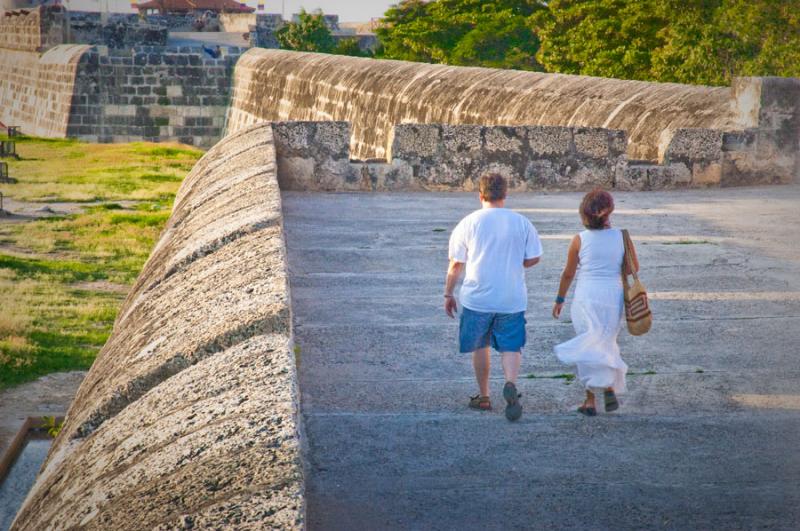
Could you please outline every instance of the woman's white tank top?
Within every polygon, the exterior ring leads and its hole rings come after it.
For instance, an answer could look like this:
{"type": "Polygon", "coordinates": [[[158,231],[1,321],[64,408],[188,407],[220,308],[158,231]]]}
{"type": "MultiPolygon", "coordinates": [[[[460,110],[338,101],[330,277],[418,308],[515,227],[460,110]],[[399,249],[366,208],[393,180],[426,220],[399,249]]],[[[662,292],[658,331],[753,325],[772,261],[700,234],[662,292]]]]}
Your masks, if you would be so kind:
{"type": "Polygon", "coordinates": [[[579,257],[578,281],[616,282],[621,284],[621,269],[624,256],[624,248],[621,230],[612,228],[606,229],[586,230],[579,234],[581,241],[579,257]]]}

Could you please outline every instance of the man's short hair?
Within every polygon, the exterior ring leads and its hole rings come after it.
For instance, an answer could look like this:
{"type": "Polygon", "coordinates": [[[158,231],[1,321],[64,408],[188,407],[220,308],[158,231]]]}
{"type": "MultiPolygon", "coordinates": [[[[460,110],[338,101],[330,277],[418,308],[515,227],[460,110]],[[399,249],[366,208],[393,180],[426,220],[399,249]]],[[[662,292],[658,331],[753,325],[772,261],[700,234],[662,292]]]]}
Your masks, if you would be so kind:
{"type": "Polygon", "coordinates": [[[507,180],[501,175],[497,173],[489,173],[482,176],[479,181],[479,191],[482,198],[486,201],[492,202],[502,200],[506,198],[508,186],[507,180]]]}

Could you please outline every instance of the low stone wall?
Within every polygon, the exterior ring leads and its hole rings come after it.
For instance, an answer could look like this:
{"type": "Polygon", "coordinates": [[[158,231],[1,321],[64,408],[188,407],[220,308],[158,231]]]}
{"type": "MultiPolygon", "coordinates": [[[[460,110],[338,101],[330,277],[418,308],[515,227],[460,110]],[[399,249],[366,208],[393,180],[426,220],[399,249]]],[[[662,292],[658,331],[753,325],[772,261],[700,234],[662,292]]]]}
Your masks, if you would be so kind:
{"type": "Polygon", "coordinates": [[[773,175],[755,171],[753,134],[746,132],[723,133],[717,130],[687,129],[677,131],[667,149],[664,164],[629,161],[625,152],[627,138],[624,132],[608,129],[531,126],[525,127],[422,124],[404,124],[394,128],[388,160],[355,161],[350,159],[349,144],[351,129],[347,122],[276,122],[274,126],[281,188],[287,190],[313,191],[470,190],[477,190],[477,179],[486,172],[496,172],[506,176],[513,190],[586,190],[597,186],[622,190],[648,190],[738,185],[782,182],[773,175]],[[735,172],[728,167],[735,162],[738,166],[735,172]]]}
{"type": "Polygon", "coordinates": [[[286,263],[272,129],[267,123],[224,139],[199,161],[178,192],[171,218],[118,315],[113,332],[81,386],[45,465],[11,529],[37,530],[50,528],[115,529],[293,529],[302,527],[304,514],[302,469],[299,454],[298,395],[292,339],[286,263]]]}
{"type": "Polygon", "coordinates": [[[25,134],[47,137],[66,137],[75,88],[75,81],[78,64],[89,49],[86,45],[63,45],[52,48],[41,56],[37,53],[5,49],[0,49],[0,121],[8,125],[18,125],[25,134]]]}
{"type": "Polygon", "coordinates": [[[180,47],[152,47],[141,46],[123,50],[96,49],[82,58],[77,78],[75,96],[67,135],[95,142],[161,141],[172,140],[203,147],[211,147],[221,138],[227,112],[233,68],[241,52],[239,48],[223,48],[221,57],[213,58],[200,48],[180,47]]]}

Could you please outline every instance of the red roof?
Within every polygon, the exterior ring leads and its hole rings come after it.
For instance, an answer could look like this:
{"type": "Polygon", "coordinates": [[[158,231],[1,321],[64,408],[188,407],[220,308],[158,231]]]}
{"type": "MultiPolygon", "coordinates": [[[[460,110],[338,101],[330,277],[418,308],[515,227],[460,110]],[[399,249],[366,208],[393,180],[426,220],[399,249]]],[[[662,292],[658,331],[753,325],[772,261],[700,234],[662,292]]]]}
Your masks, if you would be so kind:
{"type": "Polygon", "coordinates": [[[138,10],[156,9],[162,12],[185,12],[200,11],[231,12],[250,13],[256,10],[234,0],[151,0],[151,1],[137,4],[138,10]]]}

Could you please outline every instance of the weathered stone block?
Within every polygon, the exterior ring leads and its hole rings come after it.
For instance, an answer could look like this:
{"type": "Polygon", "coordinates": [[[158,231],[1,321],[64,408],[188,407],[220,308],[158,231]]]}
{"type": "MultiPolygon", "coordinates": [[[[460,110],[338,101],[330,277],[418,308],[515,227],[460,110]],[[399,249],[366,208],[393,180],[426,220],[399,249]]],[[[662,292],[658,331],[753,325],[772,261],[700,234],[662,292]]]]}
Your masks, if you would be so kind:
{"type": "Polygon", "coordinates": [[[626,191],[637,190],[645,190],[649,187],[648,174],[648,170],[655,165],[628,165],[620,178],[619,175],[615,184],[615,189],[626,191]]]}
{"type": "Polygon", "coordinates": [[[579,157],[586,157],[599,159],[602,158],[607,158],[611,156],[610,150],[609,133],[608,129],[590,128],[575,128],[573,138],[576,152],[579,157]]]}
{"type": "Polygon", "coordinates": [[[441,126],[425,124],[401,124],[393,127],[393,137],[390,143],[389,160],[396,158],[410,161],[421,160],[432,161],[438,156],[441,143],[441,126]]]}
{"type": "Polygon", "coordinates": [[[721,162],[712,162],[710,163],[697,163],[693,164],[691,174],[691,184],[697,186],[717,186],[721,183],[722,170],[723,166],[721,162]]]}
{"type": "Polygon", "coordinates": [[[692,174],[690,169],[683,163],[674,163],[669,165],[650,166],[648,170],[648,189],[658,190],[684,187],[690,184],[692,180],[692,174]]]}
{"type": "Polygon", "coordinates": [[[535,157],[564,156],[571,152],[572,144],[572,128],[564,127],[534,126],[526,126],[524,128],[527,134],[528,147],[530,151],[530,156],[535,157]]]}
{"type": "Polygon", "coordinates": [[[484,128],[484,149],[488,152],[499,152],[515,154],[522,154],[525,137],[525,129],[501,126],[493,126],[484,128]]]}
{"type": "MultiPolygon", "coordinates": [[[[317,122],[314,134],[314,144],[317,149],[324,150],[327,154],[335,159],[342,159],[349,160],[350,124],[347,122],[317,122]]],[[[209,117],[209,126],[212,123],[209,117]]]]}
{"type": "Polygon", "coordinates": [[[701,129],[679,129],[675,133],[665,152],[664,159],[665,164],[676,162],[681,162],[689,166],[697,161],[708,162],[721,160],[723,134],[721,130],[701,129]]]}
{"type": "Polygon", "coordinates": [[[476,125],[445,125],[441,125],[441,130],[443,146],[443,157],[447,158],[451,158],[456,155],[462,155],[479,156],[482,149],[482,126],[476,125]]]}
{"type": "Polygon", "coordinates": [[[755,149],[756,132],[753,130],[742,131],[724,132],[722,136],[722,144],[721,148],[723,152],[736,151],[751,151],[755,149]]]}

